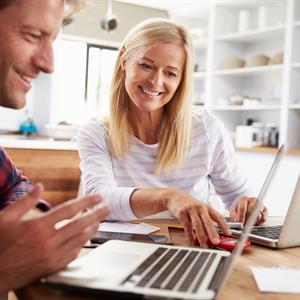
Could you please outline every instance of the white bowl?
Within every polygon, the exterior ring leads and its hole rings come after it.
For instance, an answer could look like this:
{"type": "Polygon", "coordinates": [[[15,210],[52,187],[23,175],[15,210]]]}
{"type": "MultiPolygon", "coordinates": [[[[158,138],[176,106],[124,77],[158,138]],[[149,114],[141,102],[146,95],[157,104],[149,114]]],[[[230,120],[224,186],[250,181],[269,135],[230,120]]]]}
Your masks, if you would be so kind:
{"type": "Polygon", "coordinates": [[[56,140],[70,140],[74,138],[76,134],[78,127],[77,125],[56,125],[46,124],[45,127],[48,133],[49,137],[51,137],[56,140]]]}

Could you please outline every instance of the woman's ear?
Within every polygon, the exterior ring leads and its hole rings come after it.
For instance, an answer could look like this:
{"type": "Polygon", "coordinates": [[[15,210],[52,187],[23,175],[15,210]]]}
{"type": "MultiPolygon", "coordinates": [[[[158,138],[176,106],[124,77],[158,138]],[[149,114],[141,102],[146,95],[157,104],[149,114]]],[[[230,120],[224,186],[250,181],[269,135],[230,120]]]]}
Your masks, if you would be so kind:
{"type": "MultiPolygon", "coordinates": [[[[123,72],[125,72],[125,68],[126,60],[123,60],[121,63],[121,68],[123,72]]],[[[121,51],[120,51],[122,55],[124,54],[125,50],[125,49],[126,48],[122,47],[121,51]]]]}
{"type": "Polygon", "coordinates": [[[125,72],[125,70],[126,60],[124,60],[123,62],[122,60],[121,67],[122,71],[125,72]]]}

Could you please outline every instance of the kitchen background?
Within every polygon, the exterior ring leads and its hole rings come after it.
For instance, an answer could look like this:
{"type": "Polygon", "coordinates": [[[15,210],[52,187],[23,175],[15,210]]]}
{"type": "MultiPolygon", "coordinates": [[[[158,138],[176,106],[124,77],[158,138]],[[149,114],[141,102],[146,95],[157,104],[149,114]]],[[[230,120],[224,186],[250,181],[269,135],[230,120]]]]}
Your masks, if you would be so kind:
{"type": "MultiPolygon", "coordinates": [[[[265,1],[247,0],[226,1],[182,0],[122,0],[117,1],[97,0],[90,0],[89,5],[77,15],[73,22],[65,26],[55,44],[55,72],[50,75],[41,75],[36,81],[28,97],[29,101],[24,109],[17,111],[0,108],[0,129],[3,134],[0,138],[0,143],[8,148],[19,148],[76,150],[75,142],[46,142],[37,138],[30,141],[19,138],[15,139],[6,133],[19,131],[21,124],[27,131],[29,122],[23,121],[32,120],[39,134],[65,138],[50,130],[59,123],[81,124],[94,116],[105,116],[108,111],[108,91],[117,49],[127,32],[136,24],[145,19],[155,17],[171,18],[185,24],[190,30],[194,39],[196,58],[194,81],[193,102],[196,108],[205,108],[222,120],[229,131],[237,148],[238,159],[255,187],[259,189],[272,161],[277,147],[282,143],[287,143],[291,149],[280,171],[266,200],[271,215],[281,215],[286,212],[300,169],[300,90],[297,85],[300,81],[300,0],[269,0],[265,1]],[[115,29],[110,31],[105,20],[115,29]]],[[[219,199],[212,197],[213,204],[222,209],[219,199]]]]}

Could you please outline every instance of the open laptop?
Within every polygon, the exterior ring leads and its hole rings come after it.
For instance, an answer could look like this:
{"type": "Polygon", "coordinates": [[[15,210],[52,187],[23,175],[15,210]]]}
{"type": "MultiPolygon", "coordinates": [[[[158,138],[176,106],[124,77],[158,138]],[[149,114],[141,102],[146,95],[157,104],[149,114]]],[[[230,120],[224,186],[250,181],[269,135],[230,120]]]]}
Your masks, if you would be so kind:
{"type": "MultiPolygon", "coordinates": [[[[300,175],[299,175],[289,207],[283,223],[283,225],[270,226],[266,225],[256,226],[252,229],[250,234],[249,239],[255,243],[266,246],[274,248],[286,248],[296,246],[300,246],[300,237],[299,233],[300,223],[300,175]]],[[[237,230],[232,230],[233,234],[237,236],[241,233],[237,230]]]]}
{"type": "Polygon", "coordinates": [[[236,247],[232,253],[225,251],[187,247],[182,247],[115,240],[108,241],[85,256],[79,258],[69,264],[67,268],[45,279],[48,282],[60,288],[65,288],[73,290],[77,289],[93,293],[127,297],[131,299],[137,297],[145,298],[192,299],[214,299],[223,287],[227,277],[231,272],[236,259],[240,256],[245,242],[259,214],[259,210],[262,206],[262,202],[273,178],[284,151],[283,147],[281,147],[264,183],[255,206],[247,221],[236,247]]]}

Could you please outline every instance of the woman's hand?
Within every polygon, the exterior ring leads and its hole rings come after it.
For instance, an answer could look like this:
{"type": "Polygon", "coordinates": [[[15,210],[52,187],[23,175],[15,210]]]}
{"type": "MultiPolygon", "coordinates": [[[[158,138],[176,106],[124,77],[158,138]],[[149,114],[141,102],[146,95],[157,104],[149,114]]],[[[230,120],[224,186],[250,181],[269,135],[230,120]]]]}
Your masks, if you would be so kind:
{"type": "Polygon", "coordinates": [[[193,245],[199,245],[204,248],[208,247],[207,243],[208,239],[214,244],[218,244],[220,241],[214,222],[218,224],[222,231],[227,235],[231,235],[231,232],[223,216],[210,206],[177,189],[169,189],[167,197],[166,207],[175,218],[183,225],[185,232],[193,245]]]}
{"type": "MultiPolygon", "coordinates": [[[[239,222],[245,223],[247,220],[255,205],[257,199],[254,197],[250,197],[244,196],[239,199],[239,200],[236,205],[233,209],[230,214],[231,217],[234,221],[239,222]]],[[[268,211],[267,209],[264,205],[262,210],[260,210],[260,214],[257,219],[256,221],[256,225],[259,225],[265,222],[268,216],[268,211]]]]}

